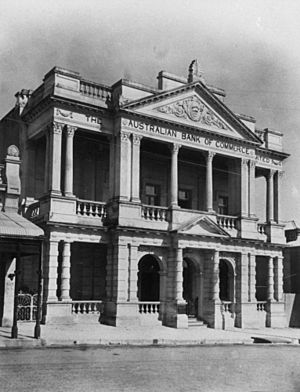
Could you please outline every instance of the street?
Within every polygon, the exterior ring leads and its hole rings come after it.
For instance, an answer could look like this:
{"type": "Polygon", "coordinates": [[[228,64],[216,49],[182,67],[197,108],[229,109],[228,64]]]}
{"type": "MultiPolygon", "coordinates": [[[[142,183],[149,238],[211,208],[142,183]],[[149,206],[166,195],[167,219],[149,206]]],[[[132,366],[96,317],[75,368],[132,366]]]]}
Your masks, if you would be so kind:
{"type": "Polygon", "coordinates": [[[287,391],[300,392],[300,349],[296,346],[271,346],[261,345],[247,346],[234,346],[160,347],[110,347],[104,348],[88,347],[66,348],[18,349],[0,350],[0,390],[4,392],[15,391],[29,392],[40,391],[74,391],[107,391],[202,391],[206,392],[227,391],[262,392],[287,391]]]}

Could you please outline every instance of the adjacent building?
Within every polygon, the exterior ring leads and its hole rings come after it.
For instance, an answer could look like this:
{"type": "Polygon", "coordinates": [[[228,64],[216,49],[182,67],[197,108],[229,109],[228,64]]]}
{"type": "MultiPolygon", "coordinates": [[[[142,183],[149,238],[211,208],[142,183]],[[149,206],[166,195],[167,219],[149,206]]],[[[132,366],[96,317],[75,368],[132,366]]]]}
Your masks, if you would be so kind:
{"type": "MultiPolygon", "coordinates": [[[[268,129],[257,129],[254,118],[234,113],[225,105],[225,91],[207,84],[198,68],[197,61],[192,61],[186,79],[163,71],[158,74],[158,85],[156,89],[123,78],[111,86],[84,80],[79,73],[56,67],[46,74],[41,85],[34,91],[24,89],[16,94],[17,104],[1,121],[0,157],[11,143],[19,146],[21,158],[22,203],[25,215],[42,228],[46,235],[44,260],[43,317],[45,323],[78,322],[100,315],[100,322],[116,326],[158,324],[185,329],[192,322],[204,323],[213,328],[242,327],[284,327],[286,323],[283,295],[283,250],[285,238],[280,212],[280,192],[284,161],[288,155],[282,151],[282,133],[268,129]]],[[[25,268],[21,276],[25,286],[33,290],[32,274],[25,268]]]]}

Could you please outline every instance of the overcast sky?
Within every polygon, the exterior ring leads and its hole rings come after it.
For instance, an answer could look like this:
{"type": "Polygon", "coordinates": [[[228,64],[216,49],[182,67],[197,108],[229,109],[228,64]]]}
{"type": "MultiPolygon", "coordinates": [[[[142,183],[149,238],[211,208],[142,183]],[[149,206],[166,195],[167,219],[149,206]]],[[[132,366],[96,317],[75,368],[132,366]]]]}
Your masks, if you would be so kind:
{"type": "Polygon", "coordinates": [[[15,103],[14,94],[22,88],[34,89],[41,83],[44,75],[55,65],[78,71],[84,78],[110,84],[123,77],[156,87],[156,75],[161,69],[186,77],[189,63],[197,57],[208,83],[226,89],[226,103],[235,112],[253,115],[257,120],[257,126],[261,128],[269,127],[284,133],[284,149],[292,155],[286,162],[283,195],[283,218],[287,220],[295,219],[300,225],[300,111],[298,107],[300,100],[300,2],[295,0],[98,0],[0,0],[0,69],[1,73],[0,88],[0,117],[4,116],[15,103]]]}

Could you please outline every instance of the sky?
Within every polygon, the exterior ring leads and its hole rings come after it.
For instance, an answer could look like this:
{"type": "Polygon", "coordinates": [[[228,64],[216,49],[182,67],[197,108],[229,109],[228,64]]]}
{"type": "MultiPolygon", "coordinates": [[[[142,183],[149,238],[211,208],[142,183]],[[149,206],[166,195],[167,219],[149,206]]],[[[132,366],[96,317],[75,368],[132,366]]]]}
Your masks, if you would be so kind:
{"type": "Polygon", "coordinates": [[[0,0],[0,119],[12,108],[15,102],[14,94],[22,89],[34,89],[40,85],[45,74],[55,65],[64,67],[79,72],[83,78],[106,84],[112,84],[121,78],[126,78],[155,87],[158,71],[163,70],[182,76],[187,76],[188,65],[197,58],[207,83],[225,89],[227,95],[225,103],[235,112],[254,116],[257,121],[257,127],[278,130],[284,134],[284,151],[291,154],[284,166],[282,219],[295,220],[300,226],[300,111],[298,107],[300,100],[300,2],[296,0],[107,0],[0,0]]]}

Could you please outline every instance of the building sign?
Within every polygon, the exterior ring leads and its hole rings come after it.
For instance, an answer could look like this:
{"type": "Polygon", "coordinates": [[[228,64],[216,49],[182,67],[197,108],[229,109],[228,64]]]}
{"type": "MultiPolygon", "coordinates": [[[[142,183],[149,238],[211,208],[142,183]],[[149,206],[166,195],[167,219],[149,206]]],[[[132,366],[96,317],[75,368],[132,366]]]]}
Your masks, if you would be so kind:
{"type": "Polygon", "coordinates": [[[94,128],[101,129],[101,126],[102,122],[100,117],[96,116],[69,111],[58,108],[55,109],[55,114],[57,121],[62,121],[66,123],[71,123],[76,126],[77,125],[83,127],[90,128],[94,128]]]}
{"type": "Polygon", "coordinates": [[[254,149],[242,145],[237,143],[219,140],[212,137],[205,137],[201,135],[190,132],[185,132],[178,130],[171,129],[138,121],[129,119],[122,119],[122,125],[128,128],[145,133],[160,136],[166,136],[170,138],[174,139],[180,143],[184,142],[201,145],[204,147],[210,147],[214,149],[228,151],[226,152],[238,153],[243,155],[252,156],[254,155],[254,149]]]}
{"type": "Polygon", "coordinates": [[[257,163],[259,163],[266,166],[270,165],[274,166],[282,166],[282,162],[278,160],[257,153],[256,155],[256,159],[257,163]]]}

